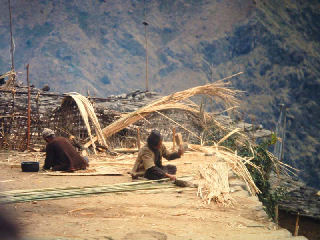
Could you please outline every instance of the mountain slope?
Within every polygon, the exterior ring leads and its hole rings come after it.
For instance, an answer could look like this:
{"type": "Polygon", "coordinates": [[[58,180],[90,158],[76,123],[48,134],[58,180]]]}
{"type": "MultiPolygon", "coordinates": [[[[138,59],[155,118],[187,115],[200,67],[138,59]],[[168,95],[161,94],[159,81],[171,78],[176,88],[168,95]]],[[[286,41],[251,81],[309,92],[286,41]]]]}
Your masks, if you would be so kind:
{"type": "MultiPolygon", "coordinates": [[[[146,18],[149,23],[148,32],[149,76],[150,89],[165,94],[222,78],[243,70],[242,75],[232,80],[234,86],[247,92],[241,108],[245,119],[264,123],[265,128],[274,129],[279,113],[279,103],[288,104],[288,129],[285,153],[286,161],[303,170],[301,176],[310,184],[317,187],[320,182],[320,141],[318,132],[320,128],[319,92],[320,88],[320,18],[318,1],[287,0],[281,1],[271,0],[267,1],[231,0],[226,1],[184,0],[162,0],[156,1],[146,0],[146,18]]],[[[109,0],[84,1],[12,0],[12,4],[15,44],[15,60],[17,71],[24,72],[24,65],[30,62],[31,80],[38,88],[47,83],[56,91],[75,91],[85,94],[89,90],[92,95],[105,96],[145,87],[145,50],[144,27],[141,23],[144,19],[144,6],[142,0],[107,1],[109,0]]],[[[0,73],[10,69],[8,15],[5,10],[0,17],[0,73]]],[[[7,6],[7,0],[0,0],[1,6],[7,6]]],[[[22,72],[19,79],[25,82],[25,76],[22,72]]]]}

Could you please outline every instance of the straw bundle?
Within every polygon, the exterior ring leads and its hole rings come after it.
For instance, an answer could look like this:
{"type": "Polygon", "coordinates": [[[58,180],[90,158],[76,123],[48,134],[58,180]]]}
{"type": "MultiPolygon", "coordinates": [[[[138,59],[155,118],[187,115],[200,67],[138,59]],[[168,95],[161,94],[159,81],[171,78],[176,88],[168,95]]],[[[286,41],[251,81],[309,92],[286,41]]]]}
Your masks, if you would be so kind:
{"type": "MultiPolygon", "coordinates": [[[[107,147],[107,145],[102,131],[97,117],[94,111],[94,109],[92,105],[88,99],[78,93],[70,93],[66,94],[73,98],[76,103],[78,107],[83,120],[86,126],[88,133],[89,136],[92,142],[93,139],[89,122],[89,118],[90,119],[93,125],[100,144],[107,147]]],[[[93,141],[93,147],[96,154],[95,145],[93,141]]]]}
{"type": "Polygon", "coordinates": [[[222,203],[224,205],[230,205],[234,202],[229,193],[230,191],[228,177],[229,167],[226,162],[217,162],[215,163],[210,163],[203,167],[199,168],[199,175],[198,190],[197,195],[201,197],[203,200],[209,204],[213,200],[218,203],[222,203]]]}
{"type": "Polygon", "coordinates": [[[208,205],[212,200],[227,206],[232,205],[234,201],[229,194],[230,192],[228,178],[229,168],[239,177],[244,181],[249,192],[253,195],[260,193],[260,191],[256,185],[249,172],[246,165],[252,166],[260,171],[258,167],[254,165],[251,161],[254,157],[254,153],[251,147],[252,157],[242,157],[228,148],[220,145],[230,137],[236,133],[241,138],[246,138],[246,136],[240,132],[240,128],[235,128],[223,137],[213,146],[203,146],[191,145],[190,147],[195,150],[212,154],[212,158],[206,163],[200,166],[198,172],[199,181],[198,190],[198,194],[208,205]]]}
{"type": "MultiPolygon", "coordinates": [[[[227,78],[223,79],[211,84],[207,84],[202,86],[199,86],[182,91],[171,94],[153,102],[150,104],[134,112],[130,113],[126,115],[114,122],[110,125],[103,129],[104,136],[108,137],[143,118],[149,114],[153,112],[169,109],[182,109],[188,111],[195,112],[199,112],[195,106],[195,105],[189,102],[184,104],[181,102],[195,95],[206,95],[212,97],[216,97],[222,100],[227,107],[238,105],[240,103],[236,97],[240,92],[240,91],[228,88],[229,83],[223,81],[230,78],[238,75],[242,73],[238,73],[231,76],[227,78]]],[[[92,140],[85,144],[85,147],[89,147],[97,138],[92,139],[92,140]]]]}
{"type": "MultiPolygon", "coordinates": [[[[211,147],[211,152],[213,156],[210,161],[200,166],[198,170],[199,185],[198,186],[198,196],[201,197],[208,205],[212,201],[228,206],[232,205],[234,201],[230,195],[229,183],[228,178],[229,169],[232,169],[233,172],[244,181],[246,185],[249,192],[253,195],[260,193],[260,191],[254,182],[249,171],[246,166],[246,164],[250,164],[251,166],[256,167],[259,171],[259,168],[250,162],[250,159],[246,158],[242,158],[235,153],[231,152],[226,148],[218,146],[214,146],[216,147],[211,147]]],[[[206,147],[201,150],[209,151],[210,147],[206,147]]]]}
{"type": "MultiPolygon", "coordinates": [[[[259,154],[254,146],[251,146],[246,136],[236,128],[227,134],[213,146],[208,146],[190,145],[189,147],[194,150],[212,154],[213,157],[204,165],[200,166],[198,175],[199,179],[198,194],[205,202],[209,203],[213,200],[226,205],[232,204],[233,200],[229,195],[228,180],[228,176],[226,175],[230,169],[241,179],[243,180],[247,187],[247,189],[251,195],[255,195],[261,193],[261,192],[256,185],[247,167],[249,166],[255,169],[264,177],[261,166],[259,167],[252,162],[259,154]],[[247,148],[250,153],[251,151],[251,156],[245,157],[240,157],[237,153],[226,147],[218,145],[236,133],[239,139],[248,143],[247,148]]],[[[272,162],[273,166],[276,170],[277,173],[281,171],[282,173],[286,174],[290,173],[295,174],[296,169],[280,161],[270,152],[266,151],[266,153],[272,162]]]]}

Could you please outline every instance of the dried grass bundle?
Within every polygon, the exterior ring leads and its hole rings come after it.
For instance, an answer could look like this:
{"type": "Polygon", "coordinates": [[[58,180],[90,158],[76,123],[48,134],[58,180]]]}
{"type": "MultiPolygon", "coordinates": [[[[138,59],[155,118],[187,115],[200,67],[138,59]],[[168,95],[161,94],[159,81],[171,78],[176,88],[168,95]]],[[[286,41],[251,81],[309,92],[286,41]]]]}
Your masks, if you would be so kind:
{"type": "Polygon", "coordinates": [[[214,163],[212,162],[208,164],[199,168],[199,173],[198,190],[197,195],[202,198],[205,202],[209,204],[212,200],[217,203],[220,203],[227,206],[232,205],[234,201],[230,195],[230,191],[228,177],[229,167],[226,162],[216,162],[214,163]]]}
{"type": "MultiPolygon", "coordinates": [[[[210,203],[212,199],[216,202],[226,205],[232,204],[233,200],[229,195],[228,182],[228,176],[226,176],[230,168],[240,179],[242,179],[247,187],[247,189],[251,195],[255,195],[261,193],[261,192],[256,185],[247,167],[249,166],[255,169],[264,177],[264,175],[259,166],[255,165],[252,161],[257,153],[251,145],[249,139],[243,133],[239,132],[239,129],[234,129],[223,137],[215,146],[209,146],[189,145],[190,148],[194,150],[204,152],[212,155],[212,158],[205,164],[199,167],[199,179],[198,194],[205,202],[210,203]],[[219,145],[235,133],[237,133],[242,141],[246,141],[248,150],[253,154],[248,157],[240,157],[237,153],[226,147],[219,145]],[[229,167],[222,166],[223,163],[229,167]]],[[[266,150],[266,153],[270,159],[277,173],[288,174],[288,173],[295,174],[298,170],[278,160],[273,154],[266,150]]]]}
{"type": "Polygon", "coordinates": [[[217,203],[220,203],[226,206],[232,205],[234,201],[230,195],[228,175],[230,169],[245,182],[246,185],[249,192],[253,195],[260,193],[260,191],[254,182],[246,166],[248,164],[260,171],[258,167],[254,165],[251,161],[254,157],[254,153],[251,147],[252,157],[240,157],[237,153],[226,147],[218,145],[225,141],[234,134],[238,134],[242,138],[247,139],[245,135],[241,133],[239,128],[235,128],[218,141],[214,146],[203,146],[191,145],[191,148],[200,151],[208,153],[212,155],[210,161],[199,167],[199,171],[198,178],[199,176],[198,194],[208,205],[212,200],[217,203]]]}
{"type": "MultiPolygon", "coordinates": [[[[146,106],[134,112],[128,114],[119,119],[103,129],[104,136],[108,137],[143,118],[152,112],[170,109],[182,109],[188,111],[195,112],[199,112],[195,106],[195,105],[189,102],[187,103],[180,103],[195,95],[206,95],[212,97],[216,97],[221,99],[227,107],[238,105],[240,103],[236,97],[241,91],[235,90],[228,87],[230,83],[223,81],[225,80],[241,74],[241,72],[224,79],[222,79],[214,83],[196,87],[192,88],[182,91],[171,94],[153,102],[146,106]]],[[[89,147],[98,138],[94,138],[94,139],[85,144],[85,147],[89,147]]]]}
{"type": "Polygon", "coordinates": [[[249,171],[246,166],[248,164],[254,167],[259,170],[259,168],[250,162],[251,158],[244,158],[231,151],[230,149],[221,146],[217,146],[209,147],[199,147],[197,150],[204,150],[211,153],[212,157],[209,162],[204,164],[199,167],[199,171],[198,178],[199,176],[198,194],[205,202],[209,204],[213,200],[218,203],[221,203],[228,206],[232,204],[233,200],[229,194],[230,192],[228,178],[228,174],[230,169],[240,178],[244,181],[250,194],[253,195],[260,193],[260,191],[254,182],[249,171]]]}

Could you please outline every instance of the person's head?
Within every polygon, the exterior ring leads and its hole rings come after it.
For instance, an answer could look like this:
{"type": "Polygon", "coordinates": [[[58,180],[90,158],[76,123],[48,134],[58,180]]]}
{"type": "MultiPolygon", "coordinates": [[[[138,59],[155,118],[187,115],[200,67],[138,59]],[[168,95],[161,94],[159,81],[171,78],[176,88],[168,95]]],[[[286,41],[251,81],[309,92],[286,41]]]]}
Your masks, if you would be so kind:
{"type": "Polygon", "coordinates": [[[155,130],[152,130],[152,131],[149,136],[148,135],[147,141],[149,148],[154,149],[160,149],[162,143],[162,139],[163,139],[159,131],[155,130]]]}
{"type": "Polygon", "coordinates": [[[42,133],[42,135],[45,141],[47,142],[51,142],[55,136],[54,135],[54,131],[50,129],[46,128],[45,128],[42,133]]]}

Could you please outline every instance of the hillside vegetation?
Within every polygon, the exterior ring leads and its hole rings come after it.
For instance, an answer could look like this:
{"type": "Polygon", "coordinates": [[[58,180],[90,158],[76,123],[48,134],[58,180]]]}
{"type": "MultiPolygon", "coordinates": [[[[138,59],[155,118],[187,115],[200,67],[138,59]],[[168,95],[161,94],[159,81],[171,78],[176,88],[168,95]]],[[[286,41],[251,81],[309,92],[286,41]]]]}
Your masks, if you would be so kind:
{"type": "MultiPolygon", "coordinates": [[[[320,128],[320,56],[320,22],[320,1],[286,0],[281,1],[217,0],[160,0],[156,1],[146,0],[146,18],[148,22],[149,76],[151,90],[166,94],[222,78],[243,70],[242,76],[232,79],[233,87],[246,91],[241,108],[245,120],[254,120],[273,130],[279,114],[279,103],[288,104],[288,129],[285,152],[286,161],[301,169],[301,177],[316,188],[320,184],[320,141],[318,132],[320,128]]],[[[15,46],[15,62],[17,71],[21,72],[19,80],[25,81],[25,64],[30,63],[30,79],[38,88],[48,83],[53,90],[62,92],[75,91],[86,94],[88,89],[92,95],[103,96],[125,92],[139,88],[144,88],[145,74],[144,16],[143,0],[130,0],[117,1],[105,0],[87,1],[11,0],[12,4],[15,46]]],[[[0,19],[0,73],[10,70],[9,37],[9,24],[6,0],[0,0],[2,12],[0,19]]]]}

